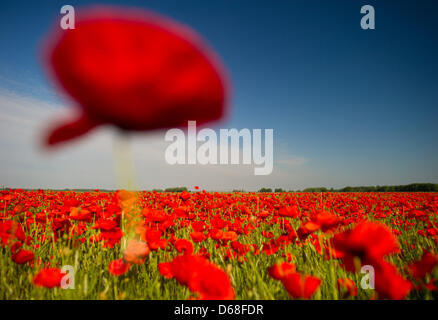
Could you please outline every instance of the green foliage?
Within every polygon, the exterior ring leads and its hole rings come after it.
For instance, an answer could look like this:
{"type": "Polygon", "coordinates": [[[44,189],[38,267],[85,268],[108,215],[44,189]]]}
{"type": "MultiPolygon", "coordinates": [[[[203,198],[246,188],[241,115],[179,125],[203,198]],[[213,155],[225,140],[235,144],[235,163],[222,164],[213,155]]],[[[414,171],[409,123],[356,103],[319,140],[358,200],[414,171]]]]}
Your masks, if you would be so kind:
{"type": "Polygon", "coordinates": [[[296,192],[438,192],[438,184],[426,183],[414,183],[407,185],[382,186],[358,186],[354,187],[348,186],[340,189],[336,189],[332,188],[328,189],[324,187],[315,187],[307,188],[301,191],[296,192]]]}
{"type": "Polygon", "coordinates": [[[174,187],[170,188],[167,188],[166,187],[165,192],[181,192],[189,190],[186,188],[188,187],[174,187]]]}
{"type": "Polygon", "coordinates": [[[438,192],[438,184],[426,183],[415,183],[407,185],[383,186],[364,186],[352,187],[348,186],[344,188],[336,190],[334,191],[341,192],[438,192]]]}
{"type": "Polygon", "coordinates": [[[328,191],[327,188],[323,187],[315,187],[311,188],[307,188],[302,191],[304,192],[326,192],[328,191]]]}

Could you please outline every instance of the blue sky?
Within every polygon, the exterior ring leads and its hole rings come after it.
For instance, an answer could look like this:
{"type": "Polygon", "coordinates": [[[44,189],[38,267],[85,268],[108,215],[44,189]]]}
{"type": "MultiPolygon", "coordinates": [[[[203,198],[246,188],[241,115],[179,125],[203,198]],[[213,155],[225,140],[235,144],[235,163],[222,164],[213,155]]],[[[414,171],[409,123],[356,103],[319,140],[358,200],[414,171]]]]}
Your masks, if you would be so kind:
{"type": "MultiPolygon", "coordinates": [[[[192,27],[205,37],[221,56],[231,75],[233,87],[232,115],[224,127],[247,128],[274,128],[275,156],[300,160],[295,168],[279,168],[291,175],[289,180],[272,178],[265,180],[252,177],[245,177],[221,184],[217,188],[272,186],[277,185],[291,189],[313,186],[326,186],[402,184],[414,182],[438,182],[438,109],[438,45],[436,40],[438,27],[436,16],[438,5],[437,1],[356,1],[352,0],[322,1],[277,0],[273,1],[217,1],[162,0],[158,1],[106,1],[101,3],[130,5],[150,9],[171,17],[192,27]],[[376,30],[365,30],[360,29],[360,7],[366,4],[373,5],[376,11],[376,30]]],[[[37,59],[38,45],[49,28],[60,16],[59,11],[62,5],[69,4],[77,7],[90,3],[86,1],[18,1],[0,3],[0,88],[19,96],[56,105],[65,105],[64,101],[54,94],[37,59]]],[[[39,185],[38,175],[27,183],[24,177],[5,173],[15,158],[8,158],[0,158],[0,179],[12,186],[39,185]]],[[[53,175],[51,180],[45,177],[44,186],[68,187],[68,176],[61,180],[53,175]]],[[[192,182],[174,177],[168,177],[168,184],[179,185],[192,182]]],[[[40,164],[17,161],[16,166],[42,168],[40,164]]],[[[97,181],[74,182],[85,187],[97,181]]],[[[112,182],[108,181],[101,185],[111,186],[112,182]]]]}

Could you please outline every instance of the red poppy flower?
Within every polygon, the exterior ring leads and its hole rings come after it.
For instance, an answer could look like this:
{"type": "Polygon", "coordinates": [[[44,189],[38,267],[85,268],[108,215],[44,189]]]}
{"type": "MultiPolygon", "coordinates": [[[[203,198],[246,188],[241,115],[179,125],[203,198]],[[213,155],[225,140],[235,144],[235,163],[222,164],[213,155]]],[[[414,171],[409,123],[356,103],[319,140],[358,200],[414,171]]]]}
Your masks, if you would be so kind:
{"type": "Polygon", "coordinates": [[[165,262],[163,263],[159,263],[158,265],[158,269],[161,275],[163,275],[166,279],[170,279],[173,278],[172,267],[171,263],[165,262]]]}
{"type": "Polygon", "coordinates": [[[264,210],[260,212],[259,211],[258,217],[262,218],[262,219],[266,218],[270,215],[272,214],[268,211],[264,210]]]}
{"type": "Polygon", "coordinates": [[[155,251],[157,251],[159,249],[164,250],[168,245],[168,241],[165,239],[160,239],[158,240],[153,242],[149,244],[149,246],[150,250],[155,251]]]}
{"type": "Polygon", "coordinates": [[[33,279],[33,283],[37,286],[43,286],[41,287],[51,288],[58,287],[61,285],[61,281],[62,279],[65,275],[65,273],[61,272],[61,270],[57,268],[46,268],[41,270],[35,275],[33,279]]]}
{"type": "Polygon", "coordinates": [[[191,196],[189,192],[185,191],[184,191],[182,192],[181,192],[179,196],[183,201],[186,201],[191,198],[189,197],[191,196]]]}
{"type": "Polygon", "coordinates": [[[224,241],[236,241],[238,237],[237,233],[233,231],[225,231],[227,232],[223,232],[221,240],[224,241]]]}
{"type": "Polygon", "coordinates": [[[131,239],[128,243],[128,245],[124,253],[124,260],[129,263],[140,264],[144,263],[146,256],[149,254],[150,250],[148,246],[145,242],[139,241],[135,239],[131,239]]]}
{"type": "Polygon", "coordinates": [[[114,220],[108,219],[103,219],[98,221],[97,221],[93,227],[91,228],[94,229],[99,229],[105,231],[110,231],[115,229],[118,227],[118,223],[114,220]]]}
{"type": "Polygon", "coordinates": [[[118,228],[112,231],[105,231],[91,237],[90,238],[91,241],[102,241],[103,239],[104,243],[103,246],[105,247],[112,248],[117,244],[119,243],[123,235],[122,231],[118,228]]]}
{"type": "Polygon", "coordinates": [[[1,244],[6,245],[15,240],[18,240],[22,242],[25,242],[25,234],[20,223],[17,222],[12,220],[8,220],[4,222],[0,222],[0,236],[1,244]]]}
{"type": "Polygon", "coordinates": [[[91,222],[92,216],[91,212],[85,209],[78,208],[74,207],[73,206],[70,210],[70,219],[73,220],[80,221],[84,221],[91,222]]]}
{"type": "Polygon", "coordinates": [[[320,225],[314,222],[310,221],[302,224],[302,228],[306,230],[304,231],[308,234],[310,234],[320,229],[321,227],[320,225]]]}
{"type": "Polygon", "coordinates": [[[378,262],[384,258],[385,256],[398,251],[398,244],[397,240],[388,227],[381,223],[364,221],[358,224],[352,229],[346,231],[335,235],[333,239],[333,246],[343,261],[345,268],[349,271],[357,271],[354,262],[355,257],[360,258],[362,265],[367,264],[372,264],[378,262]]]}
{"type": "Polygon", "coordinates": [[[319,229],[319,225],[316,224],[312,222],[309,222],[305,223],[298,228],[296,232],[297,237],[301,240],[304,240],[315,231],[319,229]]]}
{"type": "Polygon", "coordinates": [[[319,287],[322,281],[318,278],[313,276],[304,275],[297,273],[291,273],[282,278],[282,283],[289,294],[293,298],[301,298],[310,299],[319,287]]]}
{"type": "Polygon", "coordinates": [[[423,279],[426,275],[427,274],[432,272],[432,271],[438,263],[438,255],[425,251],[423,252],[422,258],[418,261],[413,263],[408,267],[410,272],[412,276],[418,279],[423,279]]]}
{"type": "Polygon", "coordinates": [[[184,252],[184,254],[192,254],[192,253],[194,249],[193,243],[185,239],[177,239],[174,245],[176,250],[181,253],[182,252],[184,252]]]}
{"type": "Polygon", "coordinates": [[[424,286],[427,290],[432,291],[437,291],[437,287],[434,283],[433,279],[430,279],[427,283],[426,282],[424,286]]]}
{"type": "Polygon", "coordinates": [[[192,239],[195,243],[198,243],[203,241],[207,238],[206,237],[204,233],[195,231],[196,232],[192,232],[190,235],[192,239]]]}
{"type": "Polygon", "coordinates": [[[318,225],[319,225],[322,231],[325,232],[331,230],[335,228],[339,225],[341,221],[340,220],[337,216],[330,212],[323,210],[321,210],[321,211],[312,216],[312,221],[318,225]]]}
{"type": "Polygon", "coordinates": [[[148,243],[150,243],[156,241],[160,239],[162,235],[162,232],[159,230],[148,229],[146,232],[146,239],[148,243]]]}
{"type": "Polygon", "coordinates": [[[24,250],[20,250],[12,255],[11,257],[14,262],[18,264],[23,264],[34,260],[34,254],[32,251],[22,249],[24,250]]]}
{"type": "Polygon", "coordinates": [[[102,124],[111,124],[126,130],[146,130],[187,126],[187,120],[195,120],[200,124],[219,119],[223,116],[228,93],[223,69],[215,54],[194,31],[169,19],[150,12],[108,7],[99,7],[76,12],[75,30],[60,30],[58,25],[46,48],[50,69],[59,84],[78,104],[80,110],[75,118],[54,128],[47,139],[47,143],[51,145],[77,137],[102,124]]]}
{"type": "Polygon", "coordinates": [[[230,299],[234,299],[234,290],[228,276],[224,271],[214,264],[201,256],[197,255],[183,255],[175,258],[170,262],[166,263],[161,263],[157,266],[160,272],[165,278],[175,278],[179,283],[188,287],[193,292],[199,294],[198,299],[212,299],[217,300],[230,299]]]}
{"type": "Polygon", "coordinates": [[[235,294],[229,278],[227,274],[223,270],[211,263],[207,263],[204,267],[200,268],[199,272],[195,273],[189,285],[189,288],[191,291],[199,294],[198,299],[203,300],[230,300],[234,299],[235,294]]]}
{"type": "Polygon", "coordinates": [[[114,260],[109,263],[108,269],[109,273],[113,275],[118,276],[122,275],[129,271],[131,265],[123,260],[124,259],[117,259],[119,260],[114,260]]]}
{"type": "Polygon", "coordinates": [[[289,274],[294,273],[296,268],[295,264],[288,263],[286,262],[281,262],[283,263],[278,263],[270,267],[268,270],[269,275],[273,278],[277,280],[281,280],[286,276],[289,274]]]}
{"type": "Polygon", "coordinates": [[[161,267],[160,268],[160,272],[168,278],[174,278],[181,284],[187,286],[192,277],[192,273],[194,272],[204,264],[206,260],[202,257],[197,255],[182,255],[176,257],[170,262],[161,267]]]}
{"type": "Polygon", "coordinates": [[[413,288],[412,283],[401,276],[397,271],[395,266],[385,261],[381,261],[378,263],[373,265],[375,272],[375,290],[377,291],[379,299],[385,299],[400,300],[405,298],[413,288]]]}
{"type": "Polygon", "coordinates": [[[195,221],[191,223],[191,225],[194,231],[201,232],[207,229],[207,226],[205,222],[201,221],[195,221]]]}
{"type": "Polygon", "coordinates": [[[14,254],[21,248],[23,244],[19,241],[17,241],[13,243],[10,247],[11,253],[14,254]]]}
{"type": "Polygon", "coordinates": [[[338,290],[343,291],[341,290],[346,290],[346,294],[345,292],[344,297],[345,299],[348,295],[353,296],[357,296],[357,291],[358,291],[357,287],[354,282],[354,281],[348,278],[340,278],[342,279],[338,279],[337,282],[338,290]]]}
{"type": "Polygon", "coordinates": [[[218,240],[222,239],[224,232],[222,230],[218,229],[212,229],[209,231],[209,235],[212,239],[217,240],[218,240]]]}
{"type": "Polygon", "coordinates": [[[299,209],[295,206],[288,206],[280,209],[278,214],[281,216],[286,217],[296,218],[297,217],[301,214],[300,213],[299,209]]]}
{"type": "Polygon", "coordinates": [[[175,208],[173,212],[176,216],[176,217],[181,218],[186,218],[187,216],[187,209],[184,207],[177,207],[179,208],[175,208]]]}

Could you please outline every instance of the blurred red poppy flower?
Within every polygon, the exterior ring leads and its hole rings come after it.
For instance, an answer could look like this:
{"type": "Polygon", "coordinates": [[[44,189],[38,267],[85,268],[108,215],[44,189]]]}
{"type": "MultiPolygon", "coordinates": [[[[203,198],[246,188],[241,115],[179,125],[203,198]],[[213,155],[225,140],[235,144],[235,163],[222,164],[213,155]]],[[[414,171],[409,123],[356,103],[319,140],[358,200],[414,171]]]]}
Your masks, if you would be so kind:
{"type": "Polygon", "coordinates": [[[150,250],[155,251],[157,251],[159,249],[163,250],[167,247],[168,243],[169,242],[165,239],[159,239],[150,243],[148,243],[150,250]]]}
{"type": "Polygon", "coordinates": [[[418,261],[411,264],[408,268],[413,277],[417,278],[418,279],[423,279],[427,274],[431,273],[434,268],[438,265],[438,255],[425,251],[423,252],[422,258],[418,261]]]}
{"type": "Polygon", "coordinates": [[[207,229],[207,224],[203,221],[199,221],[199,220],[191,223],[191,225],[194,231],[201,232],[207,229]]]}
{"type": "Polygon", "coordinates": [[[330,212],[323,210],[321,210],[312,216],[312,221],[318,225],[319,225],[322,231],[325,232],[331,230],[335,228],[339,225],[341,221],[340,220],[337,216],[330,212]]]}
{"type": "Polygon", "coordinates": [[[18,264],[23,264],[34,260],[34,254],[32,251],[22,249],[24,250],[20,250],[12,255],[11,257],[14,262],[18,264]]]}
{"type": "Polygon", "coordinates": [[[101,6],[77,11],[76,15],[75,30],[60,30],[58,25],[45,46],[49,69],[56,81],[78,104],[80,109],[75,118],[54,127],[46,141],[49,146],[75,138],[102,124],[111,124],[126,130],[146,130],[187,126],[187,120],[196,120],[198,125],[219,119],[224,115],[226,102],[228,98],[228,88],[224,69],[216,55],[195,32],[188,27],[154,13],[146,11],[101,6]]]}
{"type": "Polygon", "coordinates": [[[268,272],[271,277],[277,280],[280,280],[287,291],[292,298],[301,298],[310,299],[314,293],[319,287],[322,281],[318,278],[313,276],[305,275],[299,273],[295,271],[296,268],[295,264],[291,264],[286,262],[281,262],[283,263],[278,263],[268,268],[268,272]]]}
{"type": "Polygon", "coordinates": [[[225,231],[227,232],[223,232],[221,240],[224,241],[236,241],[238,237],[237,233],[233,231],[225,231]]]}
{"type": "Polygon", "coordinates": [[[333,245],[338,255],[343,261],[344,267],[349,271],[356,272],[363,265],[370,265],[374,268],[375,282],[375,289],[378,293],[379,299],[403,299],[412,289],[412,283],[401,276],[398,272],[395,266],[384,260],[386,256],[399,251],[399,246],[396,238],[391,231],[386,225],[375,222],[364,221],[358,224],[352,229],[346,231],[335,235],[333,239],[333,245]],[[355,258],[359,258],[360,262],[357,266],[355,263],[355,258]]]}
{"type": "Polygon", "coordinates": [[[297,273],[291,273],[284,277],[281,281],[287,291],[292,298],[299,298],[310,299],[319,287],[322,281],[318,278],[313,276],[304,275],[297,273]]]}
{"type": "Polygon", "coordinates": [[[377,291],[379,299],[385,299],[400,300],[405,298],[413,288],[412,283],[401,276],[398,272],[395,266],[385,261],[381,261],[378,263],[373,265],[375,272],[375,290],[377,291]]]}
{"type": "Polygon", "coordinates": [[[338,290],[342,292],[342,291],[346,291],[344,294],[343,298],[345,298],[349,296],[347,295],[353,296],[357,296],[358,289],[353,280],[352,280],[348,278],[340,278],[342,279],[338,279],[337,282],[338,290]]]}
{"type": "Polygon", "coordinates": [[[216,228],[209,230],[209,235],[212,239],[217,240],[218,240],[222,239],[224,232],[222,230],[218,229],[214,229],[216,228]]]}
{"type": "Polygon", "coordinates": [[[108,268],[108,272],[113,275],[118,276],[122,275],[129,271],[131,265],[123,260],[124,259],[117,259],[119,260],[114,260],[110,262],[108,268]]]}
{"type": "Polygon", "coordinates": [[[6,245],[10,244],[13,241],[18,240],[22,242],[25,242],[25,234],[20,223],[17,222],[12,220],[8,220],[4,222],[0,222],[0,236],[1,244],[6,245]]]}
{"type": "Polygon", "coordinates": [[[234,290],[227,274],[217,266],[203,257],[198,255],[183,255],[174,258],[171,262],[160,263],[158,266],[159,271],[165,278],[175,278],[179,283],[188,287],[193,292],[199,294],[198,299],[211,300],[225,300],[234,299],[234,290]]]}
{"type": "Polygon", "coordinates": [[[282,279],[289,274],[294,273],[296,268],[295,264],[288,263],[286,262],[281,262],[283,263],[278,263],[268,268],[268,272],[271,277],[277,280],[281,280],[282,279]]]}
{"type": "Polygon", "coordinates": [[[354,228],[335,235],[333,238],[333,246],[336,251],[338,256],[343,260],[344,265],[347,270],[353,272],[358,271],[354,261],[356,257],[360,258],[361,265],[368,264],[372,265],[381,260],[387,255],[398,252],[399,245],[396,238],[388,227],[382,223],[365,221],[356,225],[354,228]]]}
{"type": "Polygon", "coordinates": [[[10,247],[11,253],[14,254],[21,248],[23,244],[19,241],[17,241],[13,243],[10,247]]]}
{"type": "Polygon", "coordinates": [[[297,206],[286,206],[288,207],[284,207],[279,210],[279,216],[295,218],[299,216],[300,214],[300,212],[297,206]]]}
{"type": "Polygon", "coordinates": [[[172,268],[172,264],[168,262],[158,263],[158,269],[161,275],[165,277],[167,279],[173,278],[172,268]]]}
{"type": "Polygon", "coordinates": [[[190,199],[191,196],[189,192],[185,191],[184,191],[180,193],[179,196],[183,201],[188,201],[186,200],[190,199]]]}
{"type": "Polygon", "coordinates": [[[62,279],[65,275],[65,273],[61,272],[61,270],[57,268],[46,268],[41,270],[35,275],[33,279],[33,283],[37,286],[43,286],[41,287],[51,288],[58,287],[61,285],[61,281],[62,279]]]}
{"type": "Polygon", "coordinates": [[[175,241],[174,246],[175,248],[179,253],[184,252],[184,254],[192,254],[194,249],[193,243],[185,239],[179,239],[175,241]]]}
{"type": "Polygon", "coordinates": [[[194,292],[199,294],[198,299],[203,300],[230,300],[234,299],[235,294],[229,278],[227,274],[221,269],[212,263],[208,263],[201,268],[200,268],[199,272],[194,273],[193,277],[190,282],[189,289],[194,292]]]}
{"type": "Polygon", "coordinates": [[[92,218],[92,215],[90,211],[89,210],[73,207],[70,210],[70,219],[73,220],[80,221],[84,221],[91,222],[92,218]]]}
{"type": "Polygon", "coordinates": [[[198,243],[203,241],[207,238],[206,237],[204,233],[195,231],[196,232],[192,232],[190,235],[192,239],[195,243],[198,243]]]}
{"type": "Polygon", "coordinates": [[[117,222],[115,220],[107,219],[102,219],[98,221],[95,224],[92,228],[93,229],[99,229],[103,231],[109,231],[114,230],[119,226],[117,222]]]}
{"type": "Polygon", "coordinates": [[[128,243],[128,245],[124,253],[124,260],[129,263],[140,264],[144,263],[146,256],[149,254],[150,250],[148,246],[145,242],[139,241],[135,239],[131,239],[128,243]]]}
{"type": "Polygon", "coordinates": [[[146,241],[149,243],[156,241],[160,239],[162,235],[162,232],[159,230],[148,229],[146,232],[145,237],[146,235],[146,241]]]}

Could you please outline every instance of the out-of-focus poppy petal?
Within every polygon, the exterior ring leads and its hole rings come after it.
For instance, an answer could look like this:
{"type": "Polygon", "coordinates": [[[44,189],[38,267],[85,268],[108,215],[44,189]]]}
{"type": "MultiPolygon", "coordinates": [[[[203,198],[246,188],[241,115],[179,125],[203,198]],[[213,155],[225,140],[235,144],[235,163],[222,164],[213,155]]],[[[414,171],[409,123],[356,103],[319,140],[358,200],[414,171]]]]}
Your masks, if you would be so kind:
{"type": "Polygon", "coordinates": [[[282,262],[274,265],[269,268],[268,267],[268,272],[271,277],[277,280],[281,280],[286,276],[289,274],[294,273],[296,268],[295,264],[291,264],[286,262],[282,262]]]}
{"type": "Polygon", "coordinates": [[[57,268],[46,268],[41,270],[34,276],[33,281],[33,282],[36,286],[50,288],[58,287],[61,285],[61,281],[62,279],[65,275],[65,273],[61,272],[61,270],[57,268]]]}
{"type": "Polygon", "coordinates": [[[425,251],[424,251],[423,255],[420,260],[413,263],[408,267],[409,271],[412,275],[413,276],[418,279],[422,279],[427,275],[425,274],[431,273],[434,268],[438,265],[438,255],[425,251]]]}
{"type": "Polygon", "coordinates": [[[11,257],[14,262],[18,264],[23,264],[34,260],[34,254],[32,251],[28,250],[20,250],[12,255],[11,257]]]}
{"type": "Polygon", "coordinates": [[[117,259],[119,260],[115,260],[111,261],[108,267],[108,272],[113,275],[118,276],[122,275],[129,271],[131,265],[123,260],[124,259],[117,259]]]}
{"type": "Polygon", "coordinates": [[[317,277],[305,275],[298,273],[290,273],[281,280],[285,288],[289,294],[293,298],[301,298],[310,299],[315,292],[321,285],[321,280],[317,277]]]}
{"type": "Polygon", "coordinates": [[[125,261],[130,263],[141,264],[144,262],[145,258],[149,253],[150,249],[147,244],[141,241],[139,241],[135,239],[131,239],[128,244],[128,246],[125,251],[124,254],[124,259],[125,261]]]}
{"type": "Polygon", "coordinates": [[[348,278],[341,278],[337,280],[337,284],[338,290],[343,291],[348,291],[344,293],[344,298],[348,296],[348,295],[353,296],[357,296],[358,289],[357,288],[353,280],[352,280],[348,278]]]}
{"type": "MultiPolygon", "coordinates": [[[[61,30],[58,25],[46,44],[46,60],[50,72],[62,89],[68,93],[76,102],[81,111],[102,123],[111,124],[126,130],[148,130],[186,126],[188,120],[195,120],[199,125],[222,118],[228,98],[228,87],[223,67],[216,55],[199,35],[189,28],[169,19],[147,11],[102,6],[77,10],[74,30],[61,30]]],[[[81,120],[63,126],[54,131],[48,139],[49,145],[72,139],[94,128],[81,120]]]]}
{"type": "Polygon", "coordinates": [[[174,245],[175,249],[179,252],[184,252],[184,254],[189,254],[189,255],[193,253],[194,248],[193,243],[185,239],[177,239],[174,245]]]}
{"type": "Polygon", "coordinates": [[[50,132],[46,139],[46,142],[49,146],[73,139],[84,134],[88,132],[100,124],[100,122],[93,120],[85,114],[83,114],[77,118],[59,125],[50,132]]]}

